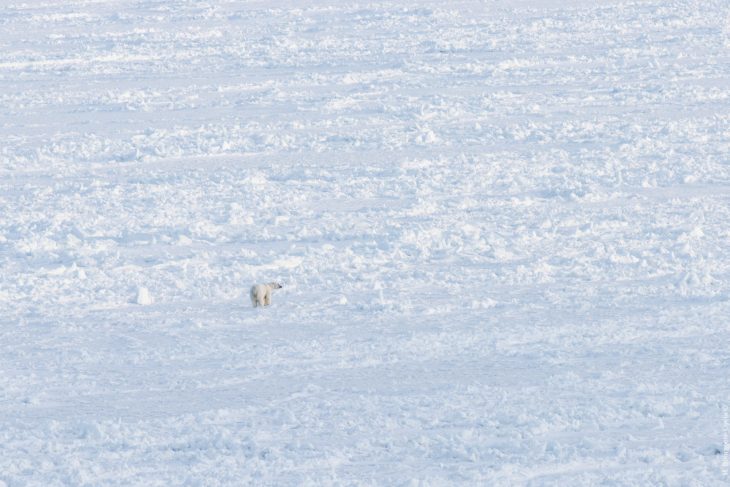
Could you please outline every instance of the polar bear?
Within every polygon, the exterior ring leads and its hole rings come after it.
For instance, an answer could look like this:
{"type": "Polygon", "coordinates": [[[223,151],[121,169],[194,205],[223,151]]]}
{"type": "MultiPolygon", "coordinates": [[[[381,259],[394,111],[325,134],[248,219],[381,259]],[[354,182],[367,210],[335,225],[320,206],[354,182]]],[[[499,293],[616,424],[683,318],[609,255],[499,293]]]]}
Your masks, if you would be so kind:
{"type": "Polygon", "coordinates": [[[274,282],[264,284],[257,284],[253,285],[250,291],[250,296],[253,307],[262,306],[267,306],[271,304],[271,297],[273,290],[282,288],[281,284],[274,282]]]}

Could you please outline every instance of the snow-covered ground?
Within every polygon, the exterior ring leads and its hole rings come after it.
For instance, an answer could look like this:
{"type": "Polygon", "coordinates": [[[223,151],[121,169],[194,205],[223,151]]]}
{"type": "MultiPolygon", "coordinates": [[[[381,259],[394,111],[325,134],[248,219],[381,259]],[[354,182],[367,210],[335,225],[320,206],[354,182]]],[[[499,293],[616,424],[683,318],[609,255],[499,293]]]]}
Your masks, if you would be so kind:
{"type": "Polygon", "coordinates": [[[730,362],[730,4],[726,1],[463,0],[410,2],[126,0],[19,1],[0,7],[0,485],[643,485],[720,485],[728,481],[730,362]],[[251,283],[282,282],[268,309],[252,309],[247,295],[251,283]]]}

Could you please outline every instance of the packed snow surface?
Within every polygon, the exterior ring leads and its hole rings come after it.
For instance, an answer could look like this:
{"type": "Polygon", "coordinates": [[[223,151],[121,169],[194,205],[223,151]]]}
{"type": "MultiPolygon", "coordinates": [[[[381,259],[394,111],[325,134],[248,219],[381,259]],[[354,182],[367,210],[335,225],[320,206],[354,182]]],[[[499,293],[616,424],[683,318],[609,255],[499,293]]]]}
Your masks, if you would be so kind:
{"type": "Polygon", "coordinates": [[[729,481],[730,302],[730,5],[727,1],[505,0],[342,2],[332,0],[278,1],[118,0],[16,1],[0,6],[0,486],[115,485],[720,485],[729,481]],[[282,282],[269,307],[253,309],[247,293],[255,282],[282,282]]]}

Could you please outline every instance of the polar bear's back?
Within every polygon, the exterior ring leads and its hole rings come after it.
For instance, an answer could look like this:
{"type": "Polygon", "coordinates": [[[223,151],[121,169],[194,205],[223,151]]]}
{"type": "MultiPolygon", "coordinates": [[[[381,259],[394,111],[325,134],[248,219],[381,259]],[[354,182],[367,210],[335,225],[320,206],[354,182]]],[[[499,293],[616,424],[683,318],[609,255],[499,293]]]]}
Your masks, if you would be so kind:
{"type": "Polygon", "coordinates": [[[268,286],[265,284],[255,284],[257,285],[253,285],[251,289],[251,293],[255,295],[261,295],[265,293],[268,289],[268,286]]]}

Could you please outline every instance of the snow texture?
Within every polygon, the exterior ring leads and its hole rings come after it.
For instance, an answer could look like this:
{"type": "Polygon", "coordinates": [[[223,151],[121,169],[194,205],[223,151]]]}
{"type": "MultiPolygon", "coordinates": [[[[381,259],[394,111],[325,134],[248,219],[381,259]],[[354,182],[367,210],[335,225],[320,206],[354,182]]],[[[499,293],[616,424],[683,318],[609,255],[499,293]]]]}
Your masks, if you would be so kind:
{"type": "Polygon", "coordinates": [[[730,343],[730,7],[727,1],[655,0],[492,0],[349,2],[326,1],[72,0],[61,2],[17,0],[0,9],[0,486],[234,485],[721,485],[727,482],[730,343]],[[270,307],[253,309],[247,295],[252,284],[275,280],[284,284],[270,307]]]}

